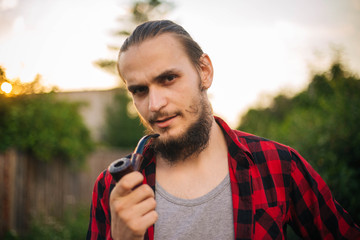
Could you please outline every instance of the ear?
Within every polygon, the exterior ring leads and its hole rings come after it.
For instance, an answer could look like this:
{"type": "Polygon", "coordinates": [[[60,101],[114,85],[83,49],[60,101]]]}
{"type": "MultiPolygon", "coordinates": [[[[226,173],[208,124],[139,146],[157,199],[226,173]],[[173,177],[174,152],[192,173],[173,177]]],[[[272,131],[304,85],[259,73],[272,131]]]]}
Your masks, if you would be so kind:
{"type": "Polygon", "coordinates": [[[200,57],[200,69],[201,85],[201,89],[204,90],[208,89],[211,85],[213,80],[213,68],[212,63],[209,56],[205,53],[200,57]]]}

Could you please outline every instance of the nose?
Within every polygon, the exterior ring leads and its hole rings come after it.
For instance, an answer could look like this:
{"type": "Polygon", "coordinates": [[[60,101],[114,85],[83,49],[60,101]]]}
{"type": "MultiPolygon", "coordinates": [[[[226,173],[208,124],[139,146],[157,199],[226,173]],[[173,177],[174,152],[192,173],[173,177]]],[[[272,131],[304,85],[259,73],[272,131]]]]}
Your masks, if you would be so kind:
{"type": "Polygon", "coordinates": [[[152,112],[156,112],[158,111],[165,106],[167,102],[166,97],[165,97],[163,92],[158,89],[154,88],[149,90],[149,110],[152,112]]]}

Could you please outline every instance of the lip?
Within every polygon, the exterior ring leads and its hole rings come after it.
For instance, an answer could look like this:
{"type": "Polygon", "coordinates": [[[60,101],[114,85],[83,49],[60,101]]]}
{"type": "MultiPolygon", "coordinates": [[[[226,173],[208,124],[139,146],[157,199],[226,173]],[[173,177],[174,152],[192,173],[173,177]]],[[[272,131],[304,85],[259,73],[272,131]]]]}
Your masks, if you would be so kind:
{"type": "Polygon", "coordinates": [[[155,121],[154,122],[155,125],[160,128],[165,128],[170,126],[171,124],[175,119],[177,115],[173,115],[175,116],[166,117],[168,118],[159,119],[155,121]]]}

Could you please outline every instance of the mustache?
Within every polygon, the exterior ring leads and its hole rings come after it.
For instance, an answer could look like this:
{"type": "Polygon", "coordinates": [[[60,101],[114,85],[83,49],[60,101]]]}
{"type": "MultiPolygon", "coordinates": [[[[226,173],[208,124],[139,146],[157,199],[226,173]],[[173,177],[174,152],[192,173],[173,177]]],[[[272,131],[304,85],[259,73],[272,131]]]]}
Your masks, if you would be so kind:
{"type": "Polygon", "coordinates": [[[179,111],[177,111],[172,113],[168,112],[156,112],[149,117],[148,121],[150,124],[154,124],[159,119],[164,119],[174,116],[182,116],[182,113],[179,111]]]}

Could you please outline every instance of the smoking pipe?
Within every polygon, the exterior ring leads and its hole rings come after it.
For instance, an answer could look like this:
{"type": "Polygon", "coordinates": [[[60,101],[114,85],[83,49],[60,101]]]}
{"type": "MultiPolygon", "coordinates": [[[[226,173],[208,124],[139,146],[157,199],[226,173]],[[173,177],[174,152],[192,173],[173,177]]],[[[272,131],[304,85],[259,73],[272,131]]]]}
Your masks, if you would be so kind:
{"type": "Polygon", "coordinates": [[[152,135],[147,135],[141,138],[138,143],[134,151],[130,156],[131,157],[126,157],[116,160],[109,165],[108,170],[112,176],[116,181],[117,182],[125,175],[133,171],[139,171],[143,160],[143,153],[145,146],[149,139],[153,138],[157,138],[160,134],[150,134],[152,135]]]}

